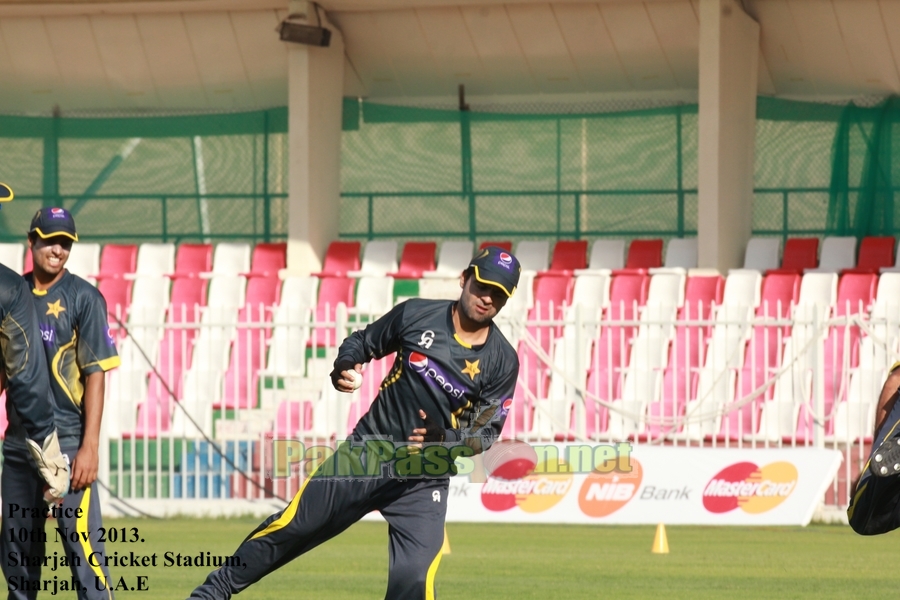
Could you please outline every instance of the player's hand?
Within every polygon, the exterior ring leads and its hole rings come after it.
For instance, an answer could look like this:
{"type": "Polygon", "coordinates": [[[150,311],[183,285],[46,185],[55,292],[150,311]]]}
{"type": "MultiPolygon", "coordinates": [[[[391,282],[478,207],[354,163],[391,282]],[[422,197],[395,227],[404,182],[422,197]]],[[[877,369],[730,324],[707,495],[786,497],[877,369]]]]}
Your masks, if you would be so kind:
{"type": "Polygon", "coordinates": [[[72,466],[71,488],[73,492],[89,487],[97,478],[99,461],[99,455],[96,447],[89,444],[84,444],[78,451],[74,459],[72,466]]]}
{"type": "Polygon", "coordinates": [[[415,443],[414,445],[419,446],[423,443],[440,443],[444,441],[446,432],[442,426],[433,419],[426,415],[424,411],[420,409],[419,414],[420,418],[424,420],[424,426],[413,430],[413,434],[407,439],[415,443]]]}
{"type": "Polygon", "coordinates": [[[353,368],[357,373],[361,373],[362,369],[362,364],[357,362],[354,366],[348,363],[343,363],[335,366],[330,375],[333,386],[338,392],[351,393],[354,391],[352,375],[348,371],[353,368]]]}

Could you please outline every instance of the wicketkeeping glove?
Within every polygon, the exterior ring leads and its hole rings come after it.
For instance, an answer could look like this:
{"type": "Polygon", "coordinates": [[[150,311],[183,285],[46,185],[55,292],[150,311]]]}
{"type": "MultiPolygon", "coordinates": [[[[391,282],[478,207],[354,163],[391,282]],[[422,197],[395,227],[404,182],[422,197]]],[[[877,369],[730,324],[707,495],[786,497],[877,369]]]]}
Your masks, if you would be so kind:
{"type": "Polygon", "coordinates": [[[55,430],[43,441],[43,448],[39,447],[33,440],[27,439],[28,448],[34,460],[37,464],[40,475],[47,483],[49,488],[45,493],[45,497],[48,501],[59,500],[65,496],[69,488],[70,474],[68,462],[60,449],[57,431],[55,430]]]}
{"type": "Polygon", "coordinates": [[[441,443],[444,441],[446,432],[444,428],[432,418],[426,414],[424,421],[424,427],[426,431],[425,435],[423,437],[425,443],[441,443]]]}

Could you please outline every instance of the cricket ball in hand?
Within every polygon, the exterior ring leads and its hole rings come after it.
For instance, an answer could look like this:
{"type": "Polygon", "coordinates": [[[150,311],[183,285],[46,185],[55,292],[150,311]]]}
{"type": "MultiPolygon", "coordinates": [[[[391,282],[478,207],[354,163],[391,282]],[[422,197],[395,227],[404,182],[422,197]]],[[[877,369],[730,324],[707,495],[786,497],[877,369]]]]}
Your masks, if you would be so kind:
{"type": "Polygon", "coordinates": [[[351,386],[353,390],[359,389],[362,384],[363,380],[362,375],[354,369],[348,369],[347,372],[350,375],[349,379],[351,386]]]}
{"type": "Polygon", "coordinates": [[[483,462],[485,469],[490,476],[506,480],[515,480],[520,479],[532,473],[537,464],[537,454],[532,446],[519,440],[500,440],[492,445],[484,454],[483,462]]]}

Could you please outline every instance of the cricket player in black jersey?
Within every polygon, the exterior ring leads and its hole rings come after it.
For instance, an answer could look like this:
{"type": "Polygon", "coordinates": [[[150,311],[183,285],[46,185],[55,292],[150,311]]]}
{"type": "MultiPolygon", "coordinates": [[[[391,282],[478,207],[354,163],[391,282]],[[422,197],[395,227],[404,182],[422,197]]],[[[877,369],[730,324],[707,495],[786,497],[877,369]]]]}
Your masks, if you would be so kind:
{"type": "MultiPolygon", "coordinates": [[[[38,502],[42,503],[45,496],[51,500],[62,498],[66,494],[69,484],[68,463],[60,451],[50,390],[46,359],[39,346],[41,335],[28,287],[19,274],[0,264],[0,348],[2,355],[0,366],[0,389],[6,389],[6,405],[8,424],[4,440],[4,455],[8,456],[9,448],[14,445],[21,450],[24,462],[28,464],[28,454],[34,460],[41,478],[38,482],[41,488],[47,487],[46,493],[37,494],[38,502]]],[[[2,514],[4,521],[10,511],[10,502],[5,498],[2,514]]],[[[32,472],[35,467],[29,464],[27,468],[32,472]]],[[[0,559],[0,565],[6,564],[0,559]]]]}
{"type": "MultiPolygon", "coordinates": [[[[46,357],[61,450],[71,464],[70,491],[57,515],[57,526],[68,533],[62,539],[73,577],[78,579],[80,589],[75,590],[79,599],[113,599],[105,557],[99,501],[96,490],[100,428],[105,392],[105,372],[118,366],[120,361],[109,329],[106,301],[94,286],[64,269],[72,246],[78,239],[72,214],[61,208],[42,208],[33,218],[28,236],[34,267],[24,278],[30,288],[46,357]]],[[[44,542],[33,540],[22,542],[10,532],[43,530],[45,519],[42,513],[20,510],[9,519],[5,513],[2,525],[3,555],[10,599],[36,598],[42,567],[35,559],[44,556],[44,542]]],[[[2,498],[7,506],[14,503],[24,508],[36,507],[40,498],[40,482],[7,436],[5,447],[14,452],[6,454],[2,482],[2,498]]]]}
{"type": "Polygon", "coordinates": [[[434,579],[441,555],[447,496],[454,457],[472,455],[488,449],[501,432],[513,396],[519,365],[516,353],[492,321],[519,284],[520,266],[515,256],[493,246],[480,252],[460,277],[462,292],[458,302],[416,299],[403,302],[364,329],[355,332],[342,342],[331,378],[336,390],[351,393],[363,364],[396,351],[395,361],[368,413],[359,420],[350,439],[309,476],[288,506],[256,527],[234,553],[243,566],[224,566],[211,573],[190,598],[225,600],[295,558],[339,534],[370,512],[378,509],[389,524],[389,575],[386,598],[393,600],[418,600],[435,598],[434,579]],[[427,461],[430,454],[445,460],[427,461]]]}

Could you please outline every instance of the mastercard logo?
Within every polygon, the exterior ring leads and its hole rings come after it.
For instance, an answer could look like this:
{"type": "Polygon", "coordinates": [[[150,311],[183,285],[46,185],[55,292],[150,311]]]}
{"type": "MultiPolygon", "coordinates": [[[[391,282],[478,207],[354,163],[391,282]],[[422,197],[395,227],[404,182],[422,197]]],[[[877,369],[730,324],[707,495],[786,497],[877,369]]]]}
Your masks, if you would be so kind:
{"type": "Polygon", "coordinates": [[[565,463],[554,459],[537,465],[533,473],[517,480],[507,480],[489,477],[482,488],[481,496],[482,504],[489,510],[496,512],[506,511],[517,506],[526,513],[538,513],[548,510],[560,502],[572,487],[573,477],[571,473],[559,473],[565,463]]]}
{"type": "Polygon", "coordinates": [[[590,517],[605,517],[619,510],[634,498],[642,482],[643,472],[641,464],[632,457],[631,461],[632,471],[627,473],[614,471],[607,473],[592,472],[585,479],[579,493],[579,507],[584,514],[590,517]]]}
{"type": "Polygon", "coordinates": [[[724,513],[739,508],[748,514],[757,514],[769,511],[784,502],[792,493],[796,487],[798,476],[797,468],[790,462],[776,462],[760,467],[751,462],[742,462],[728,466],[713,477],[703,491],[703,503],[705,508],[712,513],[724,513]]]}

